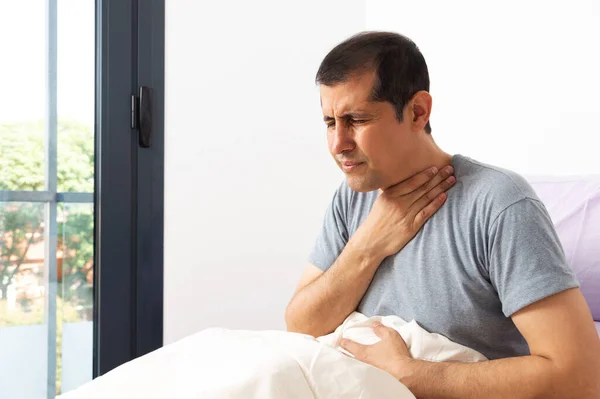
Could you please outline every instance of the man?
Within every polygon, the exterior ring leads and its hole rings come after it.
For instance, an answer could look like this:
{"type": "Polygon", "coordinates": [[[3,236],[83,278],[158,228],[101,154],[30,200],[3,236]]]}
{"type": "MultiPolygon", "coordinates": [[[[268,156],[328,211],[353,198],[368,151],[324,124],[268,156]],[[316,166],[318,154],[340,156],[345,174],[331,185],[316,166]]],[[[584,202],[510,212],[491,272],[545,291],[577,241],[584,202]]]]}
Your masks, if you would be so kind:
{"type": "MultiPolygon", "coordinates": [[[[326,215],[324,225],[310,258],[310,262],[286,311],[288,330],[319,336],[332,332],[354,309],[366,315],[396,315],[408,321],[415,319],[422,327],[482,352],[491,361],[473,364],[428,362],[412,359],[401,337],[394,330],[376,326],[375,331],[383,340],[370,347],[347,341],[341,345],[359,359],[391,373],[420,398],[600,398],[600,344],[589,310],[567,263],[547,211],[526,181],[515,173],[483,164],[466,157],[444,153],[433,141],[429,120],[432,107],[426,62],[414,43],[401,35],[383,32],[358,34],[335,47],[324,59],[317,74],[329,149],[339,167],[346,173],[346,181],[337,189],[326,215]]],[[[468,123],[468,104],[465,104],[465,123],[468,123]]]]}

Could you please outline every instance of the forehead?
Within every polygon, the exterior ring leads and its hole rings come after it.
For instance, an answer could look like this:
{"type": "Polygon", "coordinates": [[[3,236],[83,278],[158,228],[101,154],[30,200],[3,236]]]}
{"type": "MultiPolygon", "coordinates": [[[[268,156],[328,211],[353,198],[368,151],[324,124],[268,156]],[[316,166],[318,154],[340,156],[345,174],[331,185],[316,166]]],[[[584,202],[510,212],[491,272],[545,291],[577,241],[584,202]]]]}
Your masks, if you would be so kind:
{"type": "Polygon", "coordinates": [[[363,108],[373,104],[369,99],[371,95],[373,86],[375,79],[375,73],[365,73],[350,78],[346,81],[332,86],[320,85],[321,104],[322,110],[324,114],[340,114],[351,109],[359,107],[363,108]]]}

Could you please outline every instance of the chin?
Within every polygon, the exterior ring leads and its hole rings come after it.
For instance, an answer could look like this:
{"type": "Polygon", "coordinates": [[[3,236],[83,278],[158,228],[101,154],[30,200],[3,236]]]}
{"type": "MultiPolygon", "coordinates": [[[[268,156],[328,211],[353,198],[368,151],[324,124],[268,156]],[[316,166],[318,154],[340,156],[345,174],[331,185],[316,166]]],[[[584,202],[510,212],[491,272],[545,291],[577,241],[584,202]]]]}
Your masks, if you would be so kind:
{"type": "Polygon", "coordinates": [[[365,178],[364,176],[360,177],[356,176],[347,176],[346,178],[349,186],[353,191],[358,192],[368,192],[376,190],[380,188],[380,186],[370,179],[365,178]]]}

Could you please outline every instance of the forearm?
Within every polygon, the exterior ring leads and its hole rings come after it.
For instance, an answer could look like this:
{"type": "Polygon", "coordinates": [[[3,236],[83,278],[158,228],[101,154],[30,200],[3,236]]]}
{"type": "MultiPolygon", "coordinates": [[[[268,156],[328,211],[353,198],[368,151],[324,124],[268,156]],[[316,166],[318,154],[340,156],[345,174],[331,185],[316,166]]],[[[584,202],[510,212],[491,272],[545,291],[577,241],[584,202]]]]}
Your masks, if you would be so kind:
{"type": "Polygon", "coordinates": [[[289,304],[286,314],[286,319],[288,330],[312,335],[316,337],[328,334],[341,324],[348,315],[355,310],[368,287],[382,259],[363,249],[351,239],[333,265],[319,278],[298,292],[289,304]]]}
{"type": "Polygon", "coordinates": [[[457,363],[443,362],[439,363],[415,360],[410,375],[400,377],[401,382],[405,384],[417,398],[435,399],[504,398],[542,398],[546,399],[574,397],[583,399],[590,396],[584,396],[582,390],[574,396],[572,381],[568,381],[564,377],[567,373],[548,359],[540,356],[525,356],[475,363],[457,363]]]}

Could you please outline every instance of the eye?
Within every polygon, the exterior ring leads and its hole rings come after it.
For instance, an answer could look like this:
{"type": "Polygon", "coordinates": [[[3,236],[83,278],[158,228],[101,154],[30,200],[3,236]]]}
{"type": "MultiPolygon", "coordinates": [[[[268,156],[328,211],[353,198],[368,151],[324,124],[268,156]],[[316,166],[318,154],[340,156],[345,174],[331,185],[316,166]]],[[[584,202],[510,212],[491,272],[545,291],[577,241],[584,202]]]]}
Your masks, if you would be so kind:
{"type": "Polygon", "coordinates": [[[328,129],[330,129],[334,127],[335,126],[335,122],[330,122],[326,124],[328,129]]]}
{"type": "Polygon", "coordinates": [[[365,123],[368,121],[366,120],[354,120],[354,118],[351,122],[354,124],[360,124],[365,123]]]}

